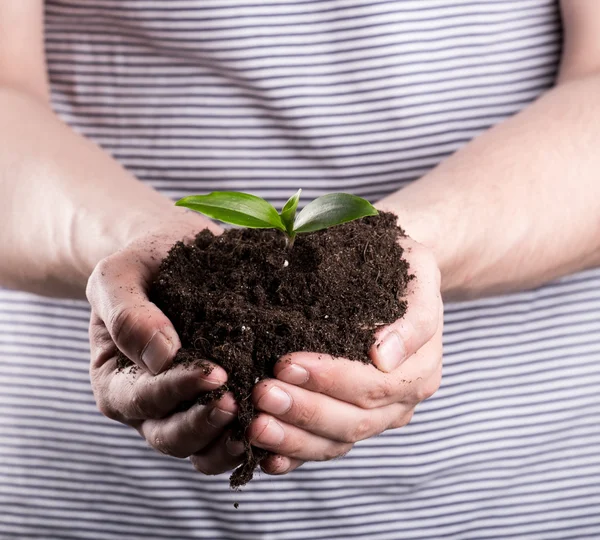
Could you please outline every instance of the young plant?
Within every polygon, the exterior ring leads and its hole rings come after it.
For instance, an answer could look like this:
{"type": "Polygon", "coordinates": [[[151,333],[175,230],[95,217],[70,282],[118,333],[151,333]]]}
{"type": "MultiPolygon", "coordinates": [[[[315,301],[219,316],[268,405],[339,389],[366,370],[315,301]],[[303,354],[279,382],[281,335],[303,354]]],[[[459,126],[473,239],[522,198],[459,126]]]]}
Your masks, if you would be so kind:
{"type": "Polygon", "coordinates": [[[288,245],[292,245],[297,234],[313,232],[368,216],[377,215],[377,210],[367,201],[360,197],[345,193],[333,193],[322,196],[310,202],[296,216],[301,190],[300,188],[286,203],[280,213],[266,200],[250,194],[238,192],[213,192],[207,195],[194,195],[182,198],[174,204],[186,207],[223,222],[248,228],[278,229],[286,235],[288,245]]]}

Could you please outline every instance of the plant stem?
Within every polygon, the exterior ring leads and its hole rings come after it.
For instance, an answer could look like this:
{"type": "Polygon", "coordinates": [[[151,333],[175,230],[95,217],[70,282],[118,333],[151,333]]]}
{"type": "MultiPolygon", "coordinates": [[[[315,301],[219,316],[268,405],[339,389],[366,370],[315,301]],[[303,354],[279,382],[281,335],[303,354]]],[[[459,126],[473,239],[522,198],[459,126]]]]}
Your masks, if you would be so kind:
{"type": "Polygon", "coordinates": [[[292,246],[293,247],[296,235],[296,234],[293,233],[291,234],[286,235],[286,247],[291,250],[292,246]]]}

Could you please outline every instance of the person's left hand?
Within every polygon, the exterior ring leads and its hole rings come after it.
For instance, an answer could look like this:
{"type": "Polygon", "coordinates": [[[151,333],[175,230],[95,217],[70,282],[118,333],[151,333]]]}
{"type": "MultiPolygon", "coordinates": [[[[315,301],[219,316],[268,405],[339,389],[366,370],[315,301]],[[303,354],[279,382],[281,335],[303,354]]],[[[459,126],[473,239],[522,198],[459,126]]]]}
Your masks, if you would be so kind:
{"type": "Polygon", "coordinates": [[[294,353],[281,359],[274,368],[275,379],[265,380],[256,385],[253,392],[255,407],[261,412],[253,421],[247,433],[252,444],[274,453],[261,462],[262,469],[269,474],[286,474],[304,462],[329,460],[343,455],[349,451],[355,442],[377,435],[386,430],[405,426],[411,419],[416,405],[433,394],[438,388],[441,380],[442,354],[443,306],[440,291],[440,274],[433,255],[428,249],[405,236],[401,241],[411,272],[417,277],[410,282],[407,298],[408,308],[404,317],[380,331],[370,353],[374,365],[312,353],[294,353]]]}

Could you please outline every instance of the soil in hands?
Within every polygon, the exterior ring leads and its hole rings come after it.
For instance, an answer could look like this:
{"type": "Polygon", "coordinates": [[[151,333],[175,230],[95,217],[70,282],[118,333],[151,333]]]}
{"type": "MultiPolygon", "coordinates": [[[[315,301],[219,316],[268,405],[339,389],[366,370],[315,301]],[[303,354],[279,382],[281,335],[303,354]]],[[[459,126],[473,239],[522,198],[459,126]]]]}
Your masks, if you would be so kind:
{"type": "MultiPolygon", "coordinates": [[[[244,432],[256,414],[251,397],[252,389],[259,380],[273,376],[273,365],[288,352],[312,351],[369,363],[368,352],[374,342],[374,333],[378,327],[401,318],[406,310],[405,292],[410,276],[398,240],[404,233],[396,224],[396,215],[382,212],[377,216],[365,218],[315,233],[298,235],[292,248],[287,247],[284,236],[279,231],[232,229],[217,237],[207,230],[198,233],[193,244],[176,243],[164,260],[150,291],[150,298],[172,321],[181,339],[182,347],[174,361],[188,363],[193,359],[209,360],[222,366],[228,373],[227,389],[233,393],[239,405],[239,416],[232,430],[233,439],[245,441],[246,451],[243,463],[232,474],[230,484],[235,489],[251,480],[255,468],[268,452],[250,445],[244,432]]],[[[214,394],[200,398],[202,403],[219,395],[214,394]]]]}

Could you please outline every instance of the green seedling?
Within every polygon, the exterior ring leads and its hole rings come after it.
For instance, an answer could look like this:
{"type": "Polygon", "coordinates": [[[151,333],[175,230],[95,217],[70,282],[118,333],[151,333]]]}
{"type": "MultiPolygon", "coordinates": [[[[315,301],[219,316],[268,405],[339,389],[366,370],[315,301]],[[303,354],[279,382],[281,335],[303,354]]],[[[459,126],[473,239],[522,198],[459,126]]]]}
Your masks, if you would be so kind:
{"type": "Polygon", "coordinates": [[[298,190],[286,203],[280,213],[265,199],[246,193],[222,191],[203,195],[192,195],[179,200],[174,204],[194,210],[222,222],[247,228],[276,229],[285,234],[289,245],[293,245],[296,234],[314,232],[364,217],[378,214],[377,210],[366,200],[360,197],[345,193],[333,193],[322,196],[310,202],[297,214],[296,213],[302,189],[298,190]]]}

